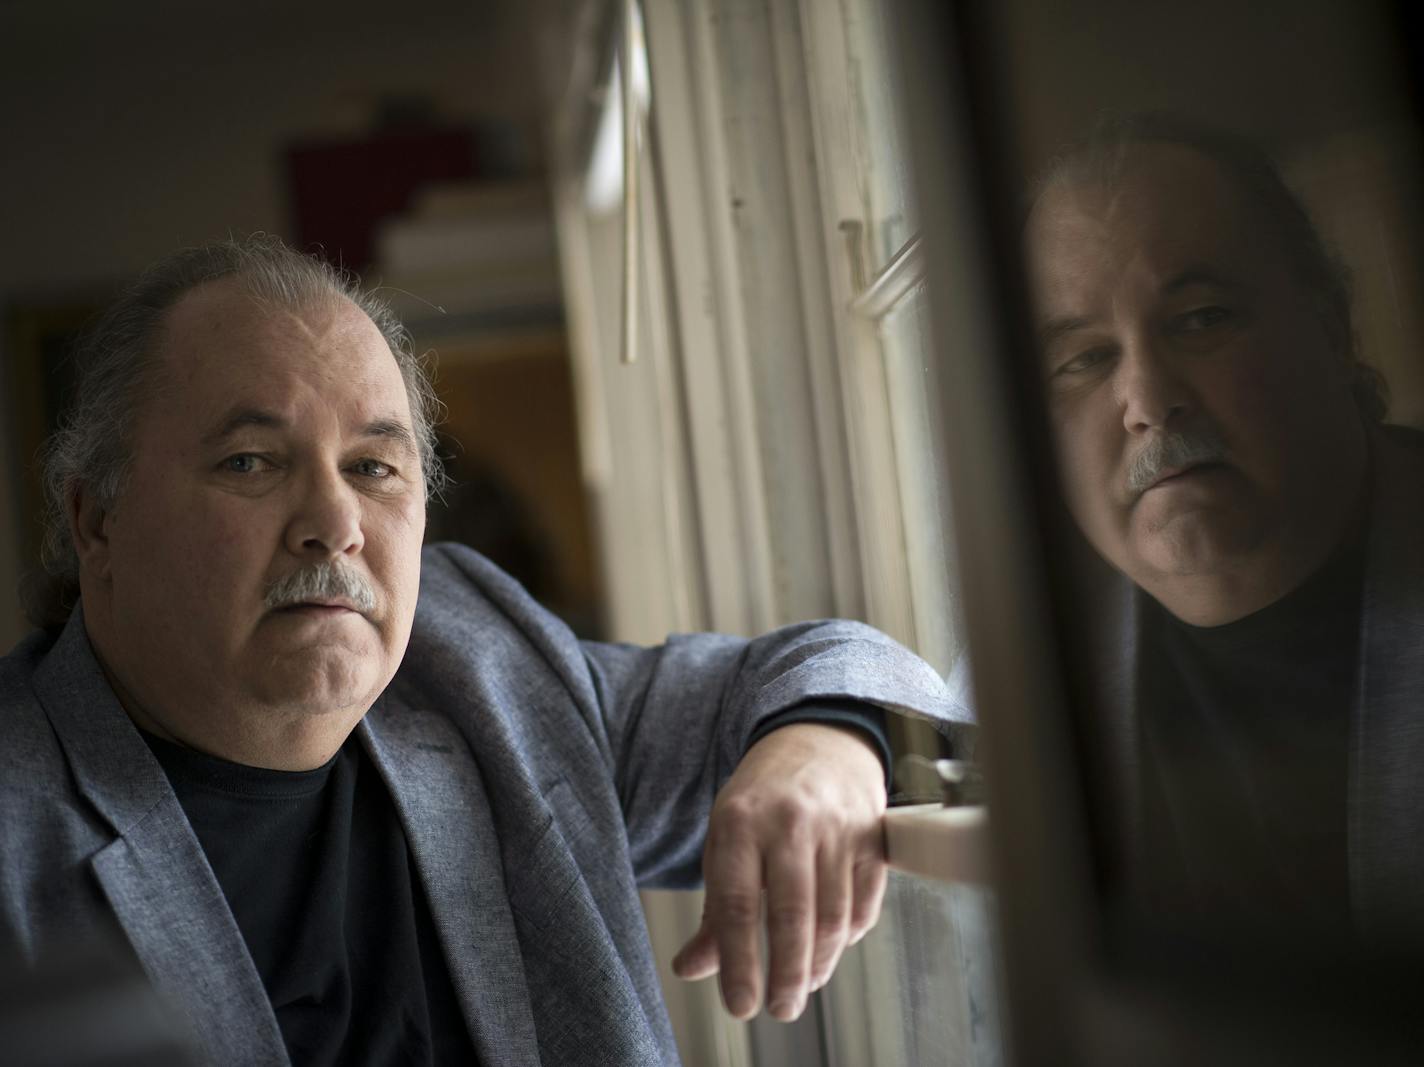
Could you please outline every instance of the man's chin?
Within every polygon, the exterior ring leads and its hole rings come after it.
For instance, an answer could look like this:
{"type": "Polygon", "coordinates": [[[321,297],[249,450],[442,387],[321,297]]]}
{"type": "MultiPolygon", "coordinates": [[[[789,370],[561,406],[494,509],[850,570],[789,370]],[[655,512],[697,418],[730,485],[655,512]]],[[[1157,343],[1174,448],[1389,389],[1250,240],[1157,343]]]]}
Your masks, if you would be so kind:
{"type": "Polygon", "coordinates": [[[293,654],[274,664],[264,677],[263,688],[266,703],[312,714],[368,708],[385,684],[373,657],[355,655],[347,650],[304,650],[305,654],[293,654]]]}
{"type": "Polygon", "coordinates": [[[1251,551],[1258,540],[1258,527],[1247,520],[1250,514],[1243,501],[1210,494],[1150,491],[1137,502],[1132,514],[1129,533],[1135,555],[1151,570],[1161,574],[1186,575],[1218,572],[1251,551]]]}
{"type": "Polygon", "coordinates": [[[1162,576],[1185,577],[1221,574],[1234,570],[1251,548],[1250,538],[1234,524],[1204,521],[1191,517],[1172,522],[1140,539],[1136,554],[1147,572],[1162,576]]]}

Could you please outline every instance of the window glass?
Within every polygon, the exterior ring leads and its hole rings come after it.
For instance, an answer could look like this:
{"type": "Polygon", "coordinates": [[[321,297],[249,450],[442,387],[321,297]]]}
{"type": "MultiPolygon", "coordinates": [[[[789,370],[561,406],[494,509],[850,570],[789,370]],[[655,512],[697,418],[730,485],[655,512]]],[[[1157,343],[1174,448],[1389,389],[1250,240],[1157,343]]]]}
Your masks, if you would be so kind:
{"type": "MultiPolygon", "coordinates": [[[[863,503],[860,518],[870,552],[898,557],[881,573],[905,575],[895,591],[871,578],[871,621],[905,640],[947,676],[956,663],[964,645],[956,620],[949,503],[940,394],[929,330],[929,314],[906,128],[906,96],[895,6],[875,0],[843,0],[837,33],[823,19],[808,30],[813,45],[812,94],[824,130],[819,165],[829,172],[829,184],[838,190],[834,212],[858,216],[830,220],[853,237],[858,264],[850,308],[853,367],[847,373],[858,414],[850,426],[863,457],[884,457],[877,471],[865,459],[867,473],[877,481],[892,473],[892,489],[875,486],[874,493],[894,502],[894,515],[863,503]]],[[[934,752],[932,736],[904,739],[907,748],[934,752]]]]}
{"type": "Polygon", "coordinates": [[[855,119],[857,160],[867,223],[866,261],[872,274],[881,270],[915,233],[918,224],[909,177],[910,160],[904,146],[904,90],[900,76],[900,65],[894,61],[893,17],[887,5],[877,0],[843,0],[847,58],[845,75],[849,83],[855,119]]]}
{"type": "Polygon", "coordinates": [[[1003,5],[1009,93],[1027,212],[1021,233],[1041,395],[1047,411],[1063,519],[1055,562],[1075,561],[1068,663],[1081,680],[1078,723],[1098,836],[1101,886],[1116,914],[1157,934],[1209,943],[1243,955],[1266,943],[1293,957],[1354,947],[1386,955],[1424,952],[1424,907],[1419,896],[1424,809],[1417,716],[1424,690],[1424,663],[1413,653],[1424,617],[1424,445],[1419,347],[1418,143],[1388,5],[1292,4],[1290,34],[1258,8],[1212,2],[1181,9],[1106,4],[1069,17],[1060,5],[1019,0],[1003,5]]]}
{"type": "Polygon", "coordinates": [[[883,348],[892,419],[895,453],[902,487],[905,551],[911,579],[911,597],[919,652],[945,676],[950,672],[963,647],[954,622],[951,541],[949,527],[949,491],[941,458],[944,452],[938,385],[932,359],[925,285],[919,283],[880,320],[880,335],[883,348]]]}
{"type": "Polygon", "coordinates": [[[992,893],[979,887],[945,884],[892,871],[882,918],[825,991],[830,1046],[836,1050],[835,1064],[952,1064],[958,1067],[998,1067],[1003,1062],[995,953],[992,937],[994,910],[992,893]]]}

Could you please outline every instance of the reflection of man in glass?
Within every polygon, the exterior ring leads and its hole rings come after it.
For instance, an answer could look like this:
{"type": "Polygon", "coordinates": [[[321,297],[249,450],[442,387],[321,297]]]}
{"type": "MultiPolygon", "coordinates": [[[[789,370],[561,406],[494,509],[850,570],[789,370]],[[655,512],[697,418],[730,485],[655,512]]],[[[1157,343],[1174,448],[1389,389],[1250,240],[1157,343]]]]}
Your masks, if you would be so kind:
{"type": "Polygon", "coordinates": [[[1152,891],[1220,918],[1295,917],[1325,924],[1398,923],[1417,911],[1420,761],[1404,754],[1424,747],[1424,581],[1424,437],[1379,423],[1385,407],[1378,377],[1355,360],[1348,296],[1341,274],[1269,162],[1248,146],[1176,121],[1149,117],[1117,123],[1054,167],[1030,214],[1027,237],[1051,415],[1068,506],[1091,546],[1139,589],[1106,612],[1112,652],[1134,664],[1111,704],[1135,850],[1152,891]]]}

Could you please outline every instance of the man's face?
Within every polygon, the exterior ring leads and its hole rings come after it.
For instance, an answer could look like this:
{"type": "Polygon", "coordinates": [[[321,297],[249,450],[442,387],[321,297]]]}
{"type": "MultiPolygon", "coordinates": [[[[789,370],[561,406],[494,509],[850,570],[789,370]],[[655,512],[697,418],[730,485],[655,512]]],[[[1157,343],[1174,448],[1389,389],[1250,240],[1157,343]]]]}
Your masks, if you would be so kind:
{"type": "Polygon", "coordinates": [[[1237,575],[1254,582],[1274,568],[1284,573],[1312,565],[1339,531],[1334,516],[1349,503],[1345,461],[1362,431],[1351,397],[1349,366],[1328,344],[1318,313],[1264,226],[1249,216],[1241,195],[1214,162],[1179,146],[1134,148],[1120,179],[1111,185],[1064,182],[1044,192],[1030,219],[1027,236],[1050,408],[1067,501],[1086,537],[1108,561],[1167,604],[1184,580],[1237,575]]]}
{"type": "Polygon", "coordinates": [[[190,291],[167,315],[154,380],[136,423],[131,480],[106,518],[112,626],[105,659],[130,697],[186,740],[204,736],[204,725],[239,731],[256,714],[296,722],[331,713],[355,722],[394,675],[408,640],[415,606],[424,520],[424,492],[408,399],[397,364],[376,327],[356,306],[342,299],[295,311],[259,307],[231,278],[190,291]],[[369,611],[339,602],[270,610],[263,601],[270,585],[318,562],[348,569],[375,594],[369,611]]]}

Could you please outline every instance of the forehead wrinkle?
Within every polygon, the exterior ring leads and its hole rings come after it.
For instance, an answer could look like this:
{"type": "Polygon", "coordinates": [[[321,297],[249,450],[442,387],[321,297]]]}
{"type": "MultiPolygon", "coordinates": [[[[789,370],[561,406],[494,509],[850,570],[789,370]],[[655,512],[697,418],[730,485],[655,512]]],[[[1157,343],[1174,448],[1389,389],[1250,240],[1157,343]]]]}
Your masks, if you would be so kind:
{"type": "MultiPolygon", "coordinates": [[[[331,294],[330,299],[320,299],[293,306],[276,303],[252,295],[251,300],[259,312],[256,333],[276,347],[291,346],[295,340],[308,348],[308,355],[319,357],[306,361],[296,352],[293,359],[280,361],[281,371],[314,371],[319,380],[329,383],[348,383],[366,393],[375,392],[382,383],[387,359],[399,376],[399,365],[376,326],[356,304],[338,294],[331,294]],[[367,347],[380,352],[377,359],[368,359],[367,347]]],[[[299,382],[308,375],[298,372],[292,375],[299,382]]]]}
{"type": "Polygon", "coordinates": [[[1239,243],[1239,196],[1210,169],[1162,173],[1168,159],[1155,152],[1110,178],[1067,178],[1047,190],[1036,207],[1033,232],[1041,294],[1057,306],[1046,308],[1052,319],[1085,315],[1089,304],[1107,295],[1114,311],[1120,304],[1118,297],[1136,285],[1154,297],[1166,297],[1195,283],[1241,288],[1237,262],[1252,260],[1252,248],[1235,248],[1233,238],[1239,243]],[[1212,225],[1190,225],[1192,218],[1215,220],[1212,225]]]}
{"type": "MultiPolygon", "coordinates": [[[[358,328],[350,315],[341,314],[349,307],[359,312],[355,304],[335,294],[326,299],[307,300],[297,305],[269,301],[250,293],[248,297],[263,316],[264,327],[279,331],[283,326],[292,325],[301,338],[316,347],[325,346],[342,331],[355,332],[358,328]]],[[[364,313],[360,313],[361,320],[368,321],[364,313]]]]}
{"type": "MultiPolygon", "coordinates": [[[[200,443],[205,447],[217,447],[253,431],[256,435],[275,434],[280,439],[300,441],[313,420],[302,417],[290,408],[274,408],[239,400],[221,414],[201,436],[200,443]]],[[[397,413],[390,412],[365,419],[359,416],[342,420],[341,435],[342,447],[346,448],[365,441],[387,441],[404,451],[415,453],[417,446],[413,431],[401,419],[397,413]]]]}
{"type": "Polygon", "coordinates": [[[1090,210],[1080,197],[1070,195],[1055,202],[1043,202],[1031,236],[1030,261],[1041,329],[1060,337],[1074,329],[1084,329],[1100,318],[1104,296],[1114,298],[1140,250],[1125,242],[1104,221],[1100,213],[1090,210]]]}
{"type": "Polygon", "coordinates": [[[296,422],[299,409],[307,405],[328,406],[352,402],[349,417],[340,418],[350,436],[360,436],[363,429],[386,418],[409,419],[407,391],[396,360],[378,329],[354,303],[336,299],[294,308],[259,299],[238,286],[241,279],[229,277],[200,285],[181,298],[162,322],[163,339],[154,349],[161,370],[149,397],[174,412],[188,408],[201,395],[221,401],[203,427],[210,432],[223,416],[239,408],[274,412],[290,423],[296,422]],[[261,366],[261,376],[245,389],[241,369],[255,365],[261,366]]]}

